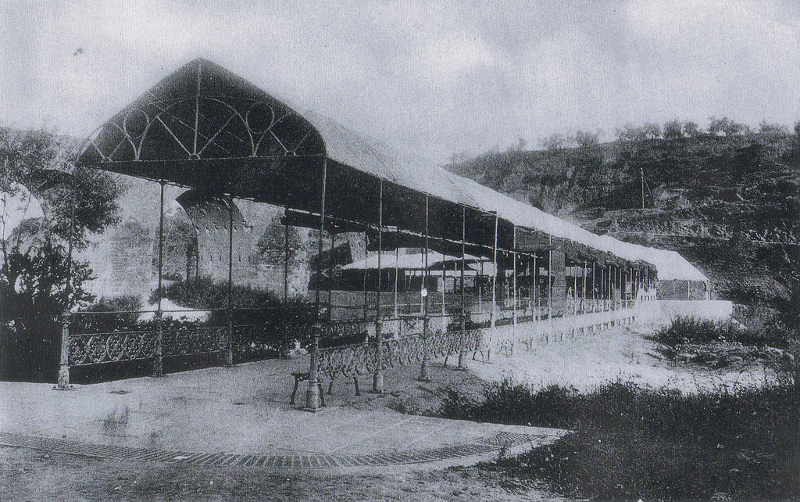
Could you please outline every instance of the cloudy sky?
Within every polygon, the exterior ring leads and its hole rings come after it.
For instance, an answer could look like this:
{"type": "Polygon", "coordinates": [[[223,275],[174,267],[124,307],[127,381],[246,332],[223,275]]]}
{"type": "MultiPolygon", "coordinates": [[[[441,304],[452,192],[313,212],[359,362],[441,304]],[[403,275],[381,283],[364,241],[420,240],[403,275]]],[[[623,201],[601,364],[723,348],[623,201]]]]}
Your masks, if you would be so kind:
{"type": "Polygon", "coordinates": [[[792,127],[800,118],[800,0],[786,0],[542,1],[364,1],[340,2],[143,0],[35,2],[0,0],[0,126],[45,127],[76,136],[86,136],[106,119],[179,66],[199,55],[213,60],[301,110],[312,109],[396,147],[443,162],[454,152],[480,153],[493,147],[505,148],[523,139],[535,147],[541,138],[578,129],[604,131],[604,139],[613,139],[616,127],[675,119],[693,120],[705,127],[709,116],[726,116],[755,127],[762,119],[792,127]]]}

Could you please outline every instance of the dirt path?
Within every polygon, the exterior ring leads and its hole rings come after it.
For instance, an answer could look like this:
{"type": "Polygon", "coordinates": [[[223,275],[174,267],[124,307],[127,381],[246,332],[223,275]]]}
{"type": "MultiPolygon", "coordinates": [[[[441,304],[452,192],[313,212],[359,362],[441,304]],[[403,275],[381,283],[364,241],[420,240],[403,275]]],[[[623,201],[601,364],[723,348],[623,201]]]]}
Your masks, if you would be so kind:
{"type": "Polygon", "coordinates": [[[634,325],[618,326],[605,330],[536,346],[529,350],[518,346],[511,357],[497,353],[489,364],[470,363],[470,371],[483,381],[497,381],[507,377],[539,386],[554,384],[574,387],[583,393],[602,384],[615,381],[632,382],[642,386],[661,387],[676,389],[689,393],[735,386],[754,387],[771,381],[772,375],[759,365],[739,366],[716,370],[696,365],[675,364],[665,359],[658,351],[658,344],[645,338],[653,332],[652,326],[634,325]]]}

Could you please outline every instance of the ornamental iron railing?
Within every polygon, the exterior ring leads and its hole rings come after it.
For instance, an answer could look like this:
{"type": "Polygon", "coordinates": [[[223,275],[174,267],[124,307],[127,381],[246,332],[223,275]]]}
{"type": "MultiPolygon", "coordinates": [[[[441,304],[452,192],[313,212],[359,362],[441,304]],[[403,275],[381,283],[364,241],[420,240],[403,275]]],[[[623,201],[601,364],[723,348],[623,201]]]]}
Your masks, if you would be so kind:
{"type": "MultiPolygon", "coordinates": [[[[421,362],[427,352],[429,359],[476,351],[480,349],[483,340],[482,329],[465,331],[439,332],[430,335],[418,334],[395,338],[390,338],[382,340],[382,353],[381,369],[395,368],[421,362]]],[[[351,377],[372,374],[378,369],[378,348],[376,343],[364,343],[318,349],[319,360],[318,367],[319,374],[333,380],[339,377],[351,377]]]]}

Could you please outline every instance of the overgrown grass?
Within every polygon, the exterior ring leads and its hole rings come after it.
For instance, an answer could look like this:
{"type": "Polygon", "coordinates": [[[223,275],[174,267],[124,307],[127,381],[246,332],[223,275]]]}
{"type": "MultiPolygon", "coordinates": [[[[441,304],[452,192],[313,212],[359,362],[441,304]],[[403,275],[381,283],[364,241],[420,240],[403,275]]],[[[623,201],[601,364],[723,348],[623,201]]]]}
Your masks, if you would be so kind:
{"type": "Polygon", "coordinates": [[[487,387],[482,402],[467,399],[451,389],[441,411],[447,417],[528,425],[566,427],[574,431],[551,446],[537,449],[514,458],[500,460],[495,466],[517,480],[543,481],[559,492],[567,495],[605,499],[707,499],[723,493],[735,499],[789,499],[798,496],[800,461],[798,388],[793,385],[755,389],[723,390],[705,394],[685,395],[673,390],[655,390],[621,382],[604,385],[589,394],[579,394],[576,390],[553,386],[537,391],[528,386],[506,380],[487,387]]]}
{"type": "Polygon", "coordinates": [[[751,347],[762,347],[769,346],[779,348],[787,348],[796,337],[793,332],[777,320],[761,325],[757,328],[748,328],[729,321],[716,321],[699,319],[692,317],[678,317],[673,319],[670,325],[654,333],[653,340],[673,348],[680,345],[693,344],[706,344],[716,342],[732,342],[751,347]]]}

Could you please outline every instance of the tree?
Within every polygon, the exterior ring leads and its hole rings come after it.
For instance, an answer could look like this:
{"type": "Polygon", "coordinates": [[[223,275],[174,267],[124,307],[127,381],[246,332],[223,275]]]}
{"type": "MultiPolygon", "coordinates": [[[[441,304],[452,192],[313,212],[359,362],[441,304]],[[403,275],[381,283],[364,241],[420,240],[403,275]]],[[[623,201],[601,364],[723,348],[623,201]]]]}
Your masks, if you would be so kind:
{"type": "MultiPolygon", "coordinates": [[[[18,132],[0,128],[0,161],[3,171],[0,181],[0,189],[6,201],[25,192],[40,203],[43,215],[12,223],[4,203],[0,224],[4,231],[0,244],[3,257],[0,266],[0,296],[5,304],[0,311],[0,327],[6,337],[16,340],[24,346],[34,340],[57,336],[57,319],[62,312],[92,298],[82,287],[92,274],[87,264],[69,258],[69,240],[77,250],[88,246],[88,234],[101,232],[106,226],[116,222],[117,199],[123,189],[108,173],[72,168],[72,159],[66,152],[70,141],[45,131],[18,132]]],[[[28,346],[27,353],[37,354],[37,346],[28,346]]]]}
{"type": "Polygon", "coordinates": [[[593,147],[599,144],[600,131],[594,133],[578,130],[575,134],[574,139],[578,147],[584,149],[593,147]]]}
{"type": "Polygon", "coordinates": [[[732,136],[739,135],[748,131],[748,128],[743,124],[737,123],[727,117],[721,119],[711,116],[709,119],[709,124],[708,133],[717,137],[721,133],[727,136],[732,136]]]}
{"type": "Polygon", "coordinates": [[[688,137],[693,138],[699,136],[701,132],[699,128],[698,124],[692,121],[688,121],[683,124],[683,133],[688,137]]]}
{"type": "Polygon", "coordinates": [[[645,123],[642,129],[644,134],[647,139],[659,139],[661,136],[661,128],[659,124],[650,122],[649,123],[645,123]]]}
{"type": "Polygon", "coordinates": [[[788,130],[785,126],[778,124],[770,124],[763,120],[759,123],[759,132],[764,135],[769,136],[774,136],[774,137],[787,135],[789,134],[788,130]]]}
{"type": "Polygon", "coordinates": [[[684,137],[682,129],[681,124],[678,120],[672,120],[664,124],[663,132],[663,136],[665,140],[671,140],[680,139],[684,137]]]}
{"type": "MultiPolygon", "coordinates": [[[[281,220],[281,213],[276,213],[266,228],[264,233],[257,243],[257,247],[262,255],[266,257],[268,263],[275,266],[283,266],[286,255],[286,229],[281,220]]],[[[297,264],[300,258],[302,250],[304,245],[302,235],[296,227],[288,226],[288,255],[290,267],[297,264]]]]}
{"type": "Polygon", "coordinates": [[[556,133],[541,141],[542,146],[546,149],[550,151],[555,151],[565,147],[567,140],[562,134],[556,133]]]}
{"type": "Polygon", "coordinates": [[[622,130],[618,129],[616,131],[617,136],[619,140],[623,141],[632,142],[638,143],[643,141],[648,137],[643,127],[635,127],[630,124],[626,124],[622,130]]]}

